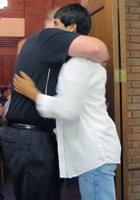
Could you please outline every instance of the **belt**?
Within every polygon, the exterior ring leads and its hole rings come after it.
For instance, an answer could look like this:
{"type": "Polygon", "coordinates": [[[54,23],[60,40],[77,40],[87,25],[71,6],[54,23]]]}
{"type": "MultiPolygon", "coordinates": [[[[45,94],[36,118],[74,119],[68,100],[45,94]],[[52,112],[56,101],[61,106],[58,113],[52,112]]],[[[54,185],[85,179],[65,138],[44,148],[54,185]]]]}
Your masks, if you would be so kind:
{"type": "Polygon", "coordinates": [[[40,130],[48,132],[52,131],[53,130],[44,127],[33,125],[18,123],[6,122],[8,123],[6,125],[10,127],[19,129],[34,130],[40,130]]]}

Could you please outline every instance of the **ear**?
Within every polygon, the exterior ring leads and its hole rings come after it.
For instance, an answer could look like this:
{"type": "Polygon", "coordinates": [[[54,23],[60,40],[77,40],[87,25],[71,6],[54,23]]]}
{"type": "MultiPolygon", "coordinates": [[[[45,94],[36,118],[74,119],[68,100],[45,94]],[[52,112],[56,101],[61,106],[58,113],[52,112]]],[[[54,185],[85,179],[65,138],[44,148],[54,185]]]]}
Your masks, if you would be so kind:
{"type": "Polygon", "coordinates": [[[67,29],[67,31],[73,32],[77,32],[77,24],[72,24],[66,27],[67,29]]]}

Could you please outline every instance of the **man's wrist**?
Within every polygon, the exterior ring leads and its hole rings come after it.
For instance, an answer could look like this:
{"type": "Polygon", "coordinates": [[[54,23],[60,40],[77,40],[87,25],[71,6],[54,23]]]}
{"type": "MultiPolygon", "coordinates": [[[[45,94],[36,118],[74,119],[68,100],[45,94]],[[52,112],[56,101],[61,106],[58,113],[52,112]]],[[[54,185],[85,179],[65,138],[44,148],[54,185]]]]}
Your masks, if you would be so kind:
{"type": "Polygon", "coordinates": [[[42,93],[36,88],[33,88],[31,92],[30,91],[30,95],[29,98],[33,100],[35,103],[37,95],[42,93]]]}

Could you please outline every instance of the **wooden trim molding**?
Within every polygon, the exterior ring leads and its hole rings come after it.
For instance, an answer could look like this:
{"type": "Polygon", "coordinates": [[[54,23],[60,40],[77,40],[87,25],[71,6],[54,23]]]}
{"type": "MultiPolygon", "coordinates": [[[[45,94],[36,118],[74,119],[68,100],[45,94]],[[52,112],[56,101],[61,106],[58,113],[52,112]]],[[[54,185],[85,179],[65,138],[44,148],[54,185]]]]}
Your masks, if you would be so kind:
{"type": "Polygon", "coordinates": [[[22,37],[0,37],[0,48],[13,47],[17,47],[18,46],[18,42],[22,39],[24,38],[22,37]]]}
{"type": "Polygon", "coordinates": [[[23,18],[0,18],[0,36],[7,37],[24,37],[25,35],[25,19],[23,18]]]}
{"type": "Polygon", "coordinates": [[[81,0],[81,5],[87,8],[90,14],[98,10],[103,7],[104,7],[105,2],[103,1],[105,0],[102,0],[94,1],[94,4],[92,0],[81,0]]]}

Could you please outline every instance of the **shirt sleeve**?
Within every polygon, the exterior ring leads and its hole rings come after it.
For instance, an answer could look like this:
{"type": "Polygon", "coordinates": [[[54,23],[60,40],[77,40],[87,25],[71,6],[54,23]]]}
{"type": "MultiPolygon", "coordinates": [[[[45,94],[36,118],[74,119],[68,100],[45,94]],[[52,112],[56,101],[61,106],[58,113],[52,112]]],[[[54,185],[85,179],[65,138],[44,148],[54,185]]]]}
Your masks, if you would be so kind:
{"type": "Polygon", "coordinates": [[[8,111],[10,102],[10,100],[8,100],[5,104],[5,108],[4,115],[6,115],[8,111]]]}
{"type": "Polygon", "coordinates": [[[60,63],[61,65],[65,62],[68,55],[68,51],[70,46],[74,39],[81,35],[80,34],[72,32],[70,32],[55,28],[48,28],[41,31],[41,32],[38,39],[38,43],[40,48],[40,60],[42,64],[49,64],[50,66],[56,64],[58,65],[60,63]]]}
{"type": "Polygon", "coordinates": [[[57,88],[57,95],[53,97],[46,95],[41,94],[37,95],[36,103],[36,107],[38,111],[42,117],[53,118],[58,118],[71,120],[75,120],[78,118],[81,106],[84,102],[85,93],[86,89],[86,84],[87,66],[86,59],[76,58],[72,58],[70,61],[63,65],[59,76],[57,88]]]}

